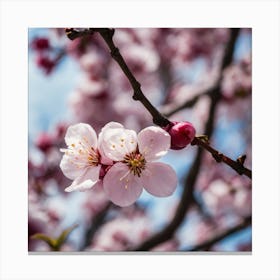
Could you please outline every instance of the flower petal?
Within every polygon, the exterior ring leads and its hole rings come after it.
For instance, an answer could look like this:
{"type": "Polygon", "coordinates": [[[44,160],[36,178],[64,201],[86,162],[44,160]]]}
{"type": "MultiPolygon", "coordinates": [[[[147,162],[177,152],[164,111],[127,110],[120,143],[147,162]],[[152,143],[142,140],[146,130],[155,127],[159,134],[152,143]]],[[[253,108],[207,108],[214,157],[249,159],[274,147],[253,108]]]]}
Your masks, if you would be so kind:
{"type": "Polygon", "coordinates": [[[170,135],[164,130],[158,127],[151,126],[146,128],[139,132],[138,137],[138,144],[140,153],[144,156],[146,160],[150,161],[158,159],[167,153],[168,149],[170,148],[170,144],[171,140],[170,135]]]}
{"type": "Polygon", "coordinates": [[[113,163],[112,159],[108,158],[105,154],[102,147],[104,131],[105,131],[110,128],[110,129],[119,128],[123,128],[123,125],[119,123],[115,122],[110,122],[104,126],[101,130],[101,131],[98,136],[98,144],[99,152],[101,156],[101,163],[105,165],[112,165],[113,163]]]}
{"type": "Polygon", "coordinates": [[[108,123],[102,128],[100,133],[99,134],[99,138],[105,130],[109,128],[123,128],[123,125],[117,122],[110,122],[108,123]]]}
{"type": "Polygon", "coordinates": [[[176,188],[177,184],[177,176],[175,172],[172,167],[166,164],[158,162],[147,162],[145,170],[143,170],[141,175],[143,184],[145,189],[146,190],[151,194],[158,197],[164,197],[169,196],[173,193],[176,188]]]}
{"type": "Polygon", "coordinates": [[[103,185],[105,193],[107,194],[109,198],[113,203],[122,207],[128,206],[134,203],[138,198],[141,194],[143,189],[142,184],[142,180],[138,176],[134,176],[130,171],[127,165],[122,163],[118,162],[111,167],[105,176],[103,180],[103,185]]]}
{"type": "Polygon", "coordinates": [[[81,167],[75,162],[73,157],[72,155],[64,154],[60,163],[60,167],[64,175],[68,178],[72,180],[80,176],[85,172],[85,168],[81,167]]]}
{"type": "Polygon", "coordinates": [[[92,147],[95,148],[97,147],[97,136],[95,130],[89,125],[84,123],[80,123],[78,124],[72,125],[68,127],[65,137],[65,141],[68,146],[78,143],[81,141],[86,143],[87,145],[92,147]]]}
{"type": "Polygon", "coordinates": [[[126,129],[122,127],[117,127],[116,124],[118,123],[113,123],[113,125],[109,126],[103,128],[101,133],[99,136],[99,146],[100,154],[114,161],[122,161],[125,155],[132,152],[136,150],[137,144],[137,136],[135,131],[126,129]]]}
{"type": "Polygon", "coordinates": [[[84,191],[92,187],[99,182],[99,174],[101,166],[102,165],[99,165],[95,167],[89,167],[86,169],[85,169],[83,174],[75,179],[71,185],[65,189],[66,192],[79,191],[84,191]]]}

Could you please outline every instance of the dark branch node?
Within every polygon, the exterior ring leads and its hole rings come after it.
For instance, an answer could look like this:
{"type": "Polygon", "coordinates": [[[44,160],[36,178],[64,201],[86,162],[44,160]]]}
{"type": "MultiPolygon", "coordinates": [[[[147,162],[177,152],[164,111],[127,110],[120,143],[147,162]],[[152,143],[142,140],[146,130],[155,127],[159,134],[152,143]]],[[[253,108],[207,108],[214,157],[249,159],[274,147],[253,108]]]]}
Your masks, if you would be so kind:
{"type": "Polygon", "coordinates": [[[132,100],[139,101],[140,100],[139,97],[135,91],[132,97],[134,99],[132,100]]]}
{"type": "Polygon", "coordinates": [[[243,175],[244,174],[244,170],[243,166],[238,166],[240,167],[236,167],[236,169],[235,169],[239,175],[243,175]]]}
{"type": "Polygon", "coordinates": [[[118,48],[114,48],[111,52],[112,59],[113,57],[114,59],[118,57],[120,53],[118,48]]]}
{"type": "Polygon", "coordinates": [[[167,119],[163,117],[159,118],[155,117],[154,119],[153,117],[153,123],[161,127],[165,127],[170,124],[170,121],[167,119]]]}
{"type": "Polygon", "coordinates": [[[215,153],[212,154],[212,155],[214,158],[218,163],[222,162],[223,156],[223,154],[219,152],[215,153]]]}
{"type": "Polygon", "coordinates": [[[241,155],[243,156],[238,157],[237,162],[241,164],[242,165],[243,165],[246,159],[246,155],[241,155]]]}

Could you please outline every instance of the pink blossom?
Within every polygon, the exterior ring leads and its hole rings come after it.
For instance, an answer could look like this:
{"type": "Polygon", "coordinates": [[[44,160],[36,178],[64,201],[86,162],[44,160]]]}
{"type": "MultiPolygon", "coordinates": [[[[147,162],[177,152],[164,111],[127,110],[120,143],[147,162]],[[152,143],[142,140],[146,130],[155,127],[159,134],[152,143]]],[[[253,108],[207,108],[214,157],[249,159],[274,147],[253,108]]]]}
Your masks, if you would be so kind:
{"type": "Polygon", "coordinates": [[[100,79],[96,79],[92,78],[89,76],[84,76],[79,86],[79,89],[83,94],[95,97],[95,98],[100,97],[101,97],[107,94],[106,92],[107,90],[107,84],[104,80],[100,79]]]}
{"type": "Polygon", "coordinates": [[[186,121],[182,122],[173,122],[172,125],[167,127],[167,130],[171,137],[171,149],[177,150],[185,148],[188,145],[192,142],[195,136],[196,131],[192,124],[186,121]]]}
{"type": "Polygon", "coordinates": [[[209,210],[209,212],[216,216],[221,216],[228,213],[235,213],[241,216],[248,216],[251,212],[251,207],[252,203],[251,198],[251,190],[246,185],[243,181],[238,178],[238,180],[234,179],[231,183],[220,179],[217,179],[211,182],[206,190],[202,194],[202,196],[206,205],[209,210]]]}
{"type": "Polygon", "coordinates": [[[50,74],[53,70],[56,64],[54,60],[45,55],[39,55],[36,60],[37,66],[43,70],[44,70],[46,74],[50,74]]]}
{"type": "Polygon", "coordinates": [[[169,240],[156,246],[152,249],[152,251],[161,252],[167,252],[178,251],[179,247],[179,241],[175,239],[170,239],[172,240],[169,240]]]}
{"type": "Polygon", "coordinates": [[[215,216],[220,216],[228,212],[231,212],[233,203],[233,197],[229,189],[230,187],[224,180],[220,179],[216,179],[210,183],[206,191],[203,192],[202,195],[204,201],[210,213],[215,216]]]}
{"type": "Polygon", "coordinates": [[[94,77],[98,77],[104,70],[104,66],[105,64],[104,60],[107,60],[102,56],[101,52],[100,54],[97,50],[93,50],[84,54],[80,57],[80,64],[83,70],[88,73],[94,77]]]}
{"type": "Polygon", "coordinates": [[[133,247],[142,242],[151,234],[151,226],[149,220],[146,215],[141,214],[134,208],[133,211],[130,215],[123,213],[115,219],[109,221],[104,225],[100,229],[93,240],[91,245],[88,249],[88,251],[123,251],[133,247]]]}
{"type": "Polygon", "coordinates": [[[145,47],[138,45],[135,45],[131,46],[126,46],[126,47],[123,52],[126,60],[128,64],[131,68],[133,72],[152,72],[156,70],[158,68],[159,64],[159,58],[157,54],[153,49],[146,47],[145,47]]]}
{"type": "Polygon", "coordinates": [[[236,97],[243,98],[248,96],[251,94],[252,86],[251,60],[250,56],[243,59],[240,63],[232,65],[226,69],[223,74],[222,87],[222,93],[225,100],[230,101],[236,97]]]}
{"type": "Polygon", "coordinates": [[[44,37],[38,37],[40,38],[36,38],[33,40],[31,45],[34,50],[39,51],[48,50],[50,48],[49,39],[44,37]]]}
{"type": "Polygon", "coordinates": [[[95,131],[90,125],[82,123],[78,123],[80,124],[73,125],[68,128],[66,133],[65,140],[68,147],[67,149],[61,149],[61,151],[65,153],[60,163],[60,167],[65,176],[74,181],[70,186],[65,189],[66,192],[70,192],[76,190],[82,191],[88,189],[92,187],[97,183],[99,179],[99,175],[101,167],[100,160],[100,156],[97,149],[97,136],[95,131]]]}
{"type": "Polygon", "coordinates": [[[94,195],[90,196],[86,195],[84,198],[84,202],[82,203],[83,213],[82,215],[88,224],[91,223],[93,217],[105,209],[105,208],[108,204],[108,199],[103,189],[103,185],[102,180],[100,180],[95,184],[94,189],[94,195]]]}
{"type": "Polygon", "coordinates": [[[45,132],[43,132],[39,134],[38,138],[37,138],[35,143],[36,145],[41,151],[46,152],[53,146],[54,139],[53,138],[51,135],[45,132]]]}
{"type": "Polygon", "coordinates": [[[100,153],[114,161],[118,161],[108,171],[104,178],[103,185],[105,191],[112,202],[120,206],[128,206],[134,203],[141,194],[144,186],[146,191],[155,196],[161,197],[170,196],[175,190],[177,183],[177,179],[175,171],[169,165],[154,161],[165,155],[170,147],[170,137],[168,133],[159,127],[148,127],[144,129],[137,135],[135,131],[126,129],[120,124],[115,122],[111,122],[102,129],[100,136],[100,153]]]}

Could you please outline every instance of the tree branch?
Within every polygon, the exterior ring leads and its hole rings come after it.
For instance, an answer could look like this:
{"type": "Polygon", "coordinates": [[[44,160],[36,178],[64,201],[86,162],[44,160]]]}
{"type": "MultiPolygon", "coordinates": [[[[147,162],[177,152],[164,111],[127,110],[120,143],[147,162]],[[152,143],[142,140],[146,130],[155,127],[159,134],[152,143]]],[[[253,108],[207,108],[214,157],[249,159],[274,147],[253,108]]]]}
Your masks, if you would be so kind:
{"type": "Polygon", "coordinates": [[[206,142],[200,138],[199,137],[195,137],[195,138],[191,144],[192,145],[196,145],[202,147],[206,150],[211,153],[213,157],[218,163],[223,162],[227,165],[231,167],[233,169],[240,175],[245,175],[249,178],[251,179],[252,177],[252,171],[247,168],[243,166],[246,157],[245,155],[241,156],[235,161],[216,150],[210,146],[208,142],[206,142]]]}
{"type": "Polygon", "coordinates": [[[97,29],[97,33],[98,31],[102,37],[107,44],[110,50],[112,58],[116,61],[129,81],[134,91],[133,98],[134,100],[139,101],[143,104],[145,108],[149,111],[153,118],[153,122],[160,127],[164,127],[171,123],[168,119],[163,116],[150,102],[143,93],[141,89],[141,85],[136,79],[130,70],[128,66],[124,60],[118,48],[114,45],[113,39],[114,29],[103,28],[105,29],[97,29]]]}
{"type": "Polygon", "coordinates": [[[87,229],[85,233],[84,243],[81,245],[80,250],[81,251],[82,251],[90,245],[95,234],[99,228],[103,223],[108,211],[112,205],[112,203],[108,203],[103,210],[93,217],[89,227],[87,229]]]}
{"type": "Polygon", "coordinates": [[[180,110],[190,108],[194,106],[202,96],[211,96],[217,89],[217,85],[215,84],[216,85],[212,86],[208,89],[196,94],[193,98],[186,101],[178,106],[174,108],[174,107],[164,111],[165,115],[168,117],[180,111],[180,110]]]}
{"type": "Polygon", "coordinates": [[[208,250],[214,245],[218,242],[224,239],[237,232],[246,228],[251,225],[252,221],[252,217],[251,216],[247,216],[249,217],[244,218],[244,220],[239,224],[235,226],[228,229],[222,233],[201,243],[185,250],[189,251],[199,251],[208,250]]]}

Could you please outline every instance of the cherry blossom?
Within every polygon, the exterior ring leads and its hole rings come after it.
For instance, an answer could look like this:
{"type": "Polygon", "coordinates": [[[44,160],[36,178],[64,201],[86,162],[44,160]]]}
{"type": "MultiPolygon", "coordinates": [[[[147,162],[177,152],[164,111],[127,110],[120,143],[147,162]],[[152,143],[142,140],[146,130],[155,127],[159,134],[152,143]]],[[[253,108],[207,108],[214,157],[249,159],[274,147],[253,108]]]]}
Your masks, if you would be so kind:
{"type": "Polygon", "coordinates": [[[104,189],[111,201],[116,204],[123,207],[133,204],[140,196],[144,187],[146,191],[155,196],[162,197],[170,196],[175,190],[177,183],[177,177],[175,172],[169,165],[154,161],[165,155],[170,147],[170,135],[162,129],[157,127],[148,127],[139,132],[137,136],[135,131],[126,129],[120,124],[115,122],[111,122],[104,127],[99,135],[100,139],[100,153],[113,160],[118,162],[111,167],[105,176],[103,183],[104,189]]]}
{"type": "MultiPolygon", "coordinates": [[[[164,187],[162,183],[147,183],[145,176],[149,171],[150,164],[164,164],[148,158],[151,153],[141,154],[137,132],[151,124],[151,115],[141,103],[133,101],[131,85],[121,69],[111,56],[110,52],[102,37],[97,34],[69,40],[63,28],[29,30],[29,62],[33,71],[37,66],[40,80],[39,87],[33,88],[37,75],[30,75],[30,110],[36,109],[38,116],[35,123],[31,114],[28,169],[28,221],[29,251],[51,251],[50,247],[41,240],[31,239],[32,234],[43,233],[51,237],[58,236],[69,222],[78,222],[79,228],[59,250],[78,251],[116,251],[135,250],[165,224],[174,224],[175,213],[183,202],[182,192],[193,185],[185,181],[191,170],[189,166],[195,159],[197,148],[193,147],[179,151],[171,151],[168,159],[181,180],[182,190],[170,199],[155,199],[146,203],[145,199],[128,207],[118,207],[108,201],[117,192],[123,202],[132,191],[133,202],[137,199],[134,193],[147,187],[164,187]],[[87,123],[98,133],[93,145],[87,145],[79,131],[74,134],[77,140],[67,143],[62,162],[60,148],[64,147],[65,136],[68,126],[76,123],[87,123]],[[129,148],[128,157],[125,148],[114,144],[119,154],[111,153],[111,159],[106,156],[112,135],[106,132],[110,128],[112,134],[112,128],[133,129],[130,134],[134,142],[129,148]],[[61,114],[48,116],[51,102],[55,105],[59,104],[61,114]],[[93,165],[89,163],[87,157],[91,146],[95,149],[96,161],[93,165]],[[75,146],[79,141],[88,148],[80,147],[85,153],[83,158],[75,146]],[[86,190],[87,185],[92,192],[75,192],[70,195],[63,190],[86,190]],[[51,94],[47,95],[39,90],[49,83],[51,94]],[[63,166],[69,174],[65,176],[59,165],[63,166]],[[56,126],[56,121],[64,121],[63,125],[56,126]],[[112,123],[102,127],[113,120],[121,124],[112,123]],[[111,181],[112,192],[107,183],[111,181]],[[84,166],[78,169],[74,164],[84,166]],[[33,106],[33,98],[38,102],[33,106]],[[51,90],[54,81],[57,85],[51,90]]],[[[221,63],[232,32],[227,28],[116,28],[113,39],[132,73],[140,83],[143,93],[158,110],[172,122],[186,120],[193,124],[197,135],[205,133],[206,123],[213,118],[213,133],[210,137],[210,144],[225,154],[236,158],[243,153],[247,155],[245,166],[252,166],[251,132],[252,78],[251,29],[241,29],[235,44],[233,61],[221,71],[221,63]],[[211,109],[212,98],[216,98],[210,89],[219,85],[221,97],[215,110],[211,109]]],[[[251,215],[252,207],[252,196],[251,181],[239,175],[222,163],[218,164],[211,155],[205,152],[196,168],[199,172],[193,184],[194,196],[199,207],[191,204],[182,220],[182,226],[175,228],[173,239],[146,250],[162,251],[187,250],[224,232],[234,224],[251,215]]],[[[240,245],[246,245],[250,249],[250,231],[246,230],[249,243],[229,241],[231,250],[243,250],[240,245]]],[[[216,244],[204,249],[214,251],[224,249],[216,244]]],[[[160,175],[165,184],[166,171],[162,171],[160,175]]],[[[170,135],[170,148],[172,148],[172,135],[170,135]]],[[[177,144],[187,139],[183,136],[177,144]]],[[[152,174],[150,179],[155,180],[156,175],[152,174]]],[[[76,28],[80,31],[85,28],[76,28]]]]}
{"type": "Polygon", "coordinates": [[[48,50],[50,48],[49,39],[45,37],[39,37],[41,38],[36,38],[32,41],[31,46],[33,50],[40,51],[48,50]]]}
{"type": "Polygon", "coordinates": [[[46,74],[50,74],[53,70],[55,66],[55,61],[46,55],[39,55],[37,58],[36,62],[38,67],[42,69],[46,74]]]}
{"type": "Polygon", "coordinates": [[[99,231],[96,236],[92,241],[92,243],[87,249],[87,251],[122,251],[127,249],[138,244],[147,238],[151,233],[151,225],[149,224],[149,220],[146,215],[138,210],[133,208],[130,215],[123,213],[117,218],[107,222],[99,231]]]}
{"type": "Polygon", "coordinates": [[[99,180],[99,175],[101,167],[100,160],[100,156],[97,149],[97,136],[95,131],[90,125],[82,123],[78,123],[80,124],[73,125],[68,128],[66,133],[65,140],[68,147],[67,149],[61,149],[61,151],[65,153],[60,163],[60,167],[66,177],[70,179],[74,180],[72,184],[64,190],[67,192],[70,192],[76,190],[82,191],[90,188],[94,186],[99,180]]]}

